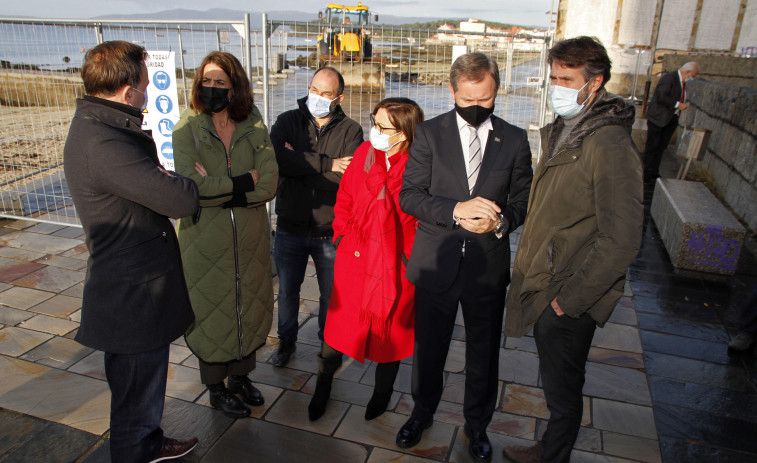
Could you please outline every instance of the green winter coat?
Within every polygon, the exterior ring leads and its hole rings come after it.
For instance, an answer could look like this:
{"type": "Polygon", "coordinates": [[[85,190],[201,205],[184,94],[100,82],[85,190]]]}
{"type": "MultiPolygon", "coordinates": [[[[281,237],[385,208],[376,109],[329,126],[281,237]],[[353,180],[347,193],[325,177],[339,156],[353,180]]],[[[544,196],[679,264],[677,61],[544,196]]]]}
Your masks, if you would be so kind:
{"type": "Polygon", "coordinates": [[[209,115],[186,110],[172,132],[176,172],[194,180],[199,188],[201,210],[198,216],[179,219],[178,236],[190,298],[196,320],[186,331],[186,341],[193,353],[206,363],[227,363],[249,357],[265,343],[272,324],[273,294],[270,255],[270,228],[265,204],[275,196],[278,180],[278,167],[268,133],[258,109],[254,108],[249,118],[237,124],[230,143],[230,174],[227,170],[226,151],[209,115]],[[244,207],[223,208],[223,204],[232,198],[233,183],[231,177],[243,175],[253,167],[260,173],[259,180],[252,191],[244,192],[248,205],[244,207]],[[209,175],[203,178],[195,170],[195,162],[201,162],[209,175]],[[239,293],[235,276],[238,264],[239,293]]]}
{"type": "Polygon", "coordinates": [[[563,125],[561,117],[540,131],[544,155],[536,169],[531,187],[528,209],[515,260],[506,308],[505,336],[519,337],[527,334],[554,298],[568,317],[577,318],[587,312],[601,327],[606,322],[623,293],[626,271],[640,249],[643,218],[643,188],[641,159],[630,136],[635,110],[626,101],[601,89],[558,151],[555,146],[557,137],[563,125]]]}

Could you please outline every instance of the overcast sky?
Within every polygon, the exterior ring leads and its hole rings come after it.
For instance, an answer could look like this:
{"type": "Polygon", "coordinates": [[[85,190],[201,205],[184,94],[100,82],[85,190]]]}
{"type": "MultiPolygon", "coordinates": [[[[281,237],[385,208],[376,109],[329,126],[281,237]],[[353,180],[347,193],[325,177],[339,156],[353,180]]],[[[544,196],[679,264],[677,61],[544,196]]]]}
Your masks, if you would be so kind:
{"type": "MultiPolygon", "coordinates": [[[[45,18],[70,18],[83,19],[110,14],[148,13],[179,8],[200,10],[204,11],[210,8],[223,8],[236,10],[260,12],[275,10],[316,11],[325,7],[329,0],[279,0],[275,1],[247,0],[222,0],[215,2],[204,0],[65,0],[6,0],[0,10],[0,16],[31,16],[45,18]]],[[[546,13],[554,1],[556,10],[558,0],[476,0],[471,1],[451,0],[365,0],[364,3],[377,13],[398,16],[441,18],[462,18],[472,17],[477,19],[517,24],[547,27],[548,17],[546,13]]],[[[344,3],[350,5],[356,5],[356,1],[344,3]]]]}

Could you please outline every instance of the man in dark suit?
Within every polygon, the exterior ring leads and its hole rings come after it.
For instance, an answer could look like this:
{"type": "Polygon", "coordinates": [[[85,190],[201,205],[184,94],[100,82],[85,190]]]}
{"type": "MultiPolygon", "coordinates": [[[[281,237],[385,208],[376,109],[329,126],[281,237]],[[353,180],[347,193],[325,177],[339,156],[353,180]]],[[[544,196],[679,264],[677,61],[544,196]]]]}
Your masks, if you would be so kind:
{"type": "Polygon", "coordinates": [[[651,99],[647,112],[648,129],[644,155],[644,175],[645,183],[653,183],[659,176],[659,168],[663,154],[675,131],[681,111],[687,109],[685,84],[698,75],[699,69],[696,62],[688,62],[677,71],[664,74],[660,79],[651,99]]]}
{"type": "Polygon", "coordinates": [[[183,273],[177,238],[169,219],[193,215],[199,207],[197,185],[190,179],[165,171],[159,164],[155,144],[150,134],[141,130],[143,111],[147,103],[148,72],[145,63],[147,54],[144,48],[125,41],[103,42],[87,52],[81,72],[86,94],[79,100],[64,149],[64,168],[68,186],[83,227],[90,254],[83,294],[81,324],[75,339],[81,344],[105,352],[105,372],[111,392],[110,435],[111,461],[115,463],[142,463],[178,458],[190,452],[198,443],[197,438],[182,440],[167,438],[160,427],[164,404],[170,343],[183,334],[194,318],[183,273]]]}
{"type": "Polygon", "coordinates": [[[510,248],[508,234],[523,223],[532,178],[531,155],[526,132],[492,115],[500,80],[497,62],[480,53],[469,53],[458,58],[453,64],[450,75],[450,87],[455,103],[455,109],[417,126],[406,169],[399,202],[403,210],[419,219],[417,233],[407,269],[407,278],[416,285],[415,341],[412,388],[415,405],[410,418],[398,433],[396,444],[406,449],[419,443],[423,431],[431,425],[443,391],[443,372],[459,304],[462,305],[466,336],[466,377],[464,403],[465,432],[469,439],[469,451],[478,461],[489,461],[492,453],[486,430],[494,411],[497,394],[499,353],[506,289],[509,282],[510,248]]]}

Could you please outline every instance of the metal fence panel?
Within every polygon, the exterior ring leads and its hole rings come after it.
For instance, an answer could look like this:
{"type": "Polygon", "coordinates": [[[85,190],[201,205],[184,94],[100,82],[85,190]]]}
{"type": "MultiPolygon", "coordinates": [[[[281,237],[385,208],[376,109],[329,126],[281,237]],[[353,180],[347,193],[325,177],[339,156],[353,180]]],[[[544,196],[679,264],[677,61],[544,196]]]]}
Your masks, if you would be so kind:
{"type": "MultiPolygon", "coordinates": [[[[256,100],[270,127],[280,113],[297,107],[297,99],[306,96],[311,76],[320,65],[346,66],[339,62],[325,62],[319,59],[318,40],[323,31],[319,22],[289,22],[269,20],[263,15],[263,31],[249,31],[249,17],[242,21],[125,21],[0,19],[0,211],[0,217],[22,217],[32,220],[74,225],[78,223],[62,170],[64,143],[77,98],[84,94],[79,72],[86,50],[105,40],[125,40],[143,45],[146,49],[176,51],[180,108],[185,109],[194,71],[206,54],[214,50],[228,51],[238,57],[250,74],[256,100]]],[[[490,34],[483,40],[457,32],[455,36],[439,36],[435,30],[405,28],[396,26],[370,25],[364,28],[372,40],[374,61],[380,62],[378,81],[347,87],[342,105],[347,115],[358,121],[368,134],[370,110],[384,97],[403,96],[417,101],[429,119],[454,107],[448,83],[453,45],[463,43],[472,51],[481,51],[497,60],[501,70],[502,86],[496,100],[495,114],[528,131],[534,157],[538,157],[538,134],[535,129],[545,122],[545,41],[524,41],[522,37],[505,34],[490,34]]],[[[376,65],[366,63],[348,68],[358,76],[376,70],[376,65]]]]}

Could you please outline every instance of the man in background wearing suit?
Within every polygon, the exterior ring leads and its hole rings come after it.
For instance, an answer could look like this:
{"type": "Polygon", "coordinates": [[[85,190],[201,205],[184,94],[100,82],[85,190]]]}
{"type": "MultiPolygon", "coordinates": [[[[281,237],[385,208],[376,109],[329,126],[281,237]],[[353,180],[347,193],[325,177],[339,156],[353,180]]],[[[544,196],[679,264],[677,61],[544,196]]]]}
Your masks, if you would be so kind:
{"type": "Polygon", "coordinates": [[[648,129],[644,155],[644,177],[645,183],[653,183],[659,176],[659,168],[663,154],[675,131],[681,110],[687,109],[685,84],[698,75],[699,68],[696,62],[688,62],[677,71],[664,74],[660,79],[653,94],[647,113],[648,129]]]}
{"type": "Polygon", "coordinates": [[[486,431],[494,411],[497,395],[499,351],[506,291],[509,280],[510,248],[508,234],[523,223],[532,178],[531,155],[526,132],[492,115],[500,81],[497,63],[480,52],[461,55],[453,64],[450,75],[450,86],[456,109],[418,125],[410,152],[399,202],[403,210],[419,219],[416,238],[407,269],[407,278],[416,285],[415,344],[412,383],[412,393],[415,403],[411,417],[398,433],[396,444],[402,448],[413,447],[420,441],[423,431],[431,426],[444,386],[443,372],[459,304],[463,311],[466,339],[466,377],[464,403],[465,433],[468,437],[470,454],[478,461],[490,461],[492,452],[486,431]]]}

